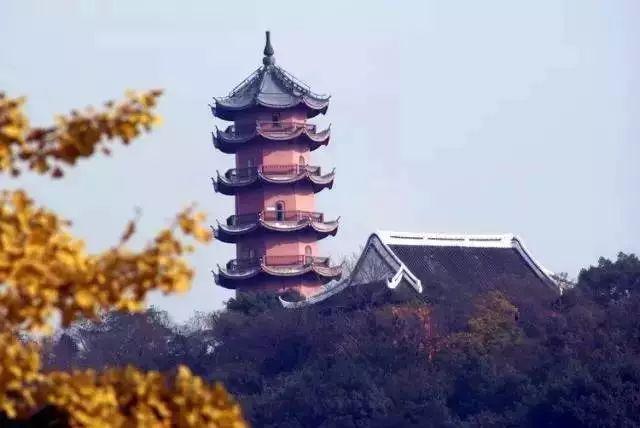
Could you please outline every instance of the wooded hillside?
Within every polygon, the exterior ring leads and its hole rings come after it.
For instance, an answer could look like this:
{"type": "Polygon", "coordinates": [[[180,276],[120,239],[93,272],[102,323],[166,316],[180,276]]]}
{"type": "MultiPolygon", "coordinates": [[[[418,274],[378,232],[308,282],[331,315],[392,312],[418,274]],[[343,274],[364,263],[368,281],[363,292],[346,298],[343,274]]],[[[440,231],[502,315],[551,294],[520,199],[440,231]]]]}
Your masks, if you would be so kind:
{"type": "Polygon", "coordinates": [[[601,259],[597,265],[582,271],[577,286],[560,297],[510,288],[505,283],[472,296],[462,290],[440,290],[427,298],[388,290],[372,285],[353,288],[320,305],[294,310],[282,308],[276,298],[265,295],[244,296],[228,301],[226,311],[196,315],[188,325],[174,325],[163,312],[152,309],[143,314],[108,313],[103,324],[80,323],[58,337],[46,353],[50,367],[104,367],[131,364],[146,370],[169,370],[183,363],[208,380],[221,380],[240,401],[247,416],[254,426],[274,427],[441,426],[637,426],[640,422],[640,294],[640,261],[634,255],[619,254],[616,261],[601,259]]]}

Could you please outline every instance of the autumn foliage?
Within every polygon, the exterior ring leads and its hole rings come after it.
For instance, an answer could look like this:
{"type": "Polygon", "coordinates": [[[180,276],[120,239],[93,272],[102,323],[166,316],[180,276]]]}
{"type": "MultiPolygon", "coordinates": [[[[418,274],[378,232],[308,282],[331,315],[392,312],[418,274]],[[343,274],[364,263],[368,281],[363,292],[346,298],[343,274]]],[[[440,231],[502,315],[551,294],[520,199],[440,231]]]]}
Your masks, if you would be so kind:
{"type": "Polygon", "coordinates": [[[20,174],[25,167],[40,174],[49,174],[54,177],[62,177],[64,166],[73,166],[79,159],[90,157],[98,150],[110,155],[109,143],[119,140],[124,144],[128,144],[143,131],[148,131],[161,120],[153,110],[162,91],[154,90],[145,92],[127,92],[124,101],[118,102],[109,101],[101,111],[89,108],[84,111],[73,111],[68,115],[55,117],[55,125],[48,127],[30,127],[29,121],[24,112],[25,97],[11,98],[0,92],[0,172],[11,172],[14,176],[20,174]]]}
{"type": "MultiPolygon", "coordinates": [[[[0,417],[28,419],[44,408],[54,408],[56,417],[62,417],[68,425],[99,427],[164,426],[198,427],[205,426],[245,427],[239,407],[220,385],[210,385],[191,373],[186,367],[179,367],[173,375],[165,376],[157,372],[142,372],[131,367],[110,369],[105,371],[42,372],[38,335],[51,333],[53,320],[57,316],[65,327],[77,319],[96,319],[107,310],[137,311],[142,309],[148,292],[157,290],[167,293],[182,292],[189,288],[194,273],[183,256],[194,250],[187,238],[203,243],[210,240],[210,232],[202,226],[204,215],[189,207],[178,214],[173,223],[153,237],[143,249],[135,250],[128,247],[131,236],[135,233],[135,222],[131,221],[113,247],[96,254],[87,253],[83,240],[73,236],[66,221],[50,210],[37,204],[22,190],[0,192],[0,348],[0,417]]],[[[87,110],[57,117],[53,126],[33,129],[23,111],[24,98],[10,98],[0,94],[0,174],[18,175],[26,169],[56,178],[63,177],[65,169],[98,152],[109,153],[108,145],[118,140],[127,145],[143,131],[149,131],[159,120],[153,109],[162,91],[129,92],[123,102],[108,102],[102,110],[87,110]]]]}

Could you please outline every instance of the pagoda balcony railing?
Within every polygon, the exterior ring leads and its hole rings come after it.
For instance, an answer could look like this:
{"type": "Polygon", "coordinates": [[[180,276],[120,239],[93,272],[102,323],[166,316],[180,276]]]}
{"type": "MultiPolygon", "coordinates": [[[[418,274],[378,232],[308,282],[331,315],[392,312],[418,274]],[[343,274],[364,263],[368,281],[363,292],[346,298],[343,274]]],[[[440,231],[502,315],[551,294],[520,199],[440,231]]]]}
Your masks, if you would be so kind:
{"type": "Polygon", "coordinates": [[[227,218],[227,226],[241,226],[255,223],[260,220],[274,222],[278,222],[297,223],[308,220],[316,222],[324,222],[324,214],[322,213],[297,210],[289,211],[282,211],[275,210],[271,211],[264,211],[256,213],[233,215],[227,218]]]}
{"type": "Polygon", "coordinates": [[[295,120],[284,120],[280,121],[256,121],[256,129],[265,132],[272,133],[276,133],[280,132],[287,133],[298,130],[302,128],[312,133],[316,133],[316,125],[307,123],[305,121],[295,120]]]}
{"type": "MultiPolygon", "coordinates": [[[[315,124],[310,124],[304,121],[298,120],[282,120],[280,121],[256,121],[254,130],[272,134],[280,134],[278,133],[289,134],[302,128],[311,133],[315,133],[317,128],[315,124]]],[[[241,137],[248,134],[250,134],[255,131],[247,127],[243,130],[238,129],[235,125],[231,125],[226,128],[224,132],[230,136],[237,137],[241,137]]]]}
{"type": "Polygon", "coordinates": [[[266,176],[296,176],[307,172],[313,175],[321,175],[321,169],[319,166],[315,166],[292,164],[288,165],[266,165],[255,167],[234,168],[229,170],[225,173],[225,177],[230,180],[245,180],[254,178],[259,172],[266,176]]]}
{"type": "Polygon", "coordinates": [[[271,267],[289,267],[315,265],[320,265],[329,266],[329,257],[321,257],[305,255],[282,255],[276,256],[266,255],[261,257],[235,259],[228,262],[226,266],[227,270],[232,273],[236,272],[240,272],[256,268],[264,264],[265,265],[271,267]]]}

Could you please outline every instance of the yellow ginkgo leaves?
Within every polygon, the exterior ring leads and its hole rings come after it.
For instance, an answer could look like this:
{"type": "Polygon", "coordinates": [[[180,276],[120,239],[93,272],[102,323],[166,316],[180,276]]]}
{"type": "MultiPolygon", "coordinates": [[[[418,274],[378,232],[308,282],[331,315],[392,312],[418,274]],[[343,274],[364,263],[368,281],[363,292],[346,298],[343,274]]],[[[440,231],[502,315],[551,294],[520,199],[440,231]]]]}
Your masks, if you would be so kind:
{"type": "Polygon", "coordinates": [[[78,426],[101,428],[148,427],[218,427],[243,428],[247,426],[243,421],[240,408],[220,385],[210,386],[191,373],[188,368],[180,366],[174,376],[166,377],[155,371],[144,373],[134,368],[110,369],[98,374],[92,370],[65,373],[59,372],[47,374],[34,396],[36,401],[45,402],[66,410],[73,416],[72,423],[78,426]]]}
{"type": "MultiPolygon", "coordinates": [[[[111,309],[138,310],[149,291],[158,290],[168,293],[187,290],[193,275],[183,256],[192,248],[186,244],[170,229],[163,230],[142,251],[132,251],[121,244],[102,253],[88,255],[82,242],[72,237],[66,227],[67,223],[48,210],[37,206],[21,191],[0,193],[0,283],[5,285],[0,290],[0,318],[15,328],[34,330],[44,327],[54,312],[58,310],[65,325],[79,317],[92,318],[100,311],[111,309]]],[[[176,223],[184,233],[204,242],[210,239],[210,232],[200,224],[205,217],[189,208],[177,215],[176,223]]],[[[130,226],[127,233],[134,233],[130,226]]]]}
{"type": "Polygon", "coordinates": [[[28,120],[23,110],[26,98],[10,98],[0,92],[0,173],[8,171],[17,176],[25,167],[40,174],[48,174],[57,178],[63,176],[63,167],[75,164],[78,159],[88,157],[99,151],[109,154],[108,141],[119,140],[127,144],[143,131],[148,131],[161,120],[154,112],[158,97],[163,93],[159,89],[143,92],[128,91],[123,101],[105,103],[104,109],[97,111],[90,109],[82,111],[72,111],[69,115],[56,117],[54,126],[30,128],[28,120]]]}
{"type": "Polygon", "coordinates": [[[5,413],[12,418],[16,417],[21,409],[34,407],[36,403],[33,394],[33,389],[29,386],[35,384],[43,377],[40,373],[40,361],[37,347],[33,344],[24,343],[13,334],[2,330],[0,334],[0,411],[5,413]]]}
{"type": "MultiPolygon", "coordinates": [[[[52,319],[56,314],[65,326],[79,318],[94,318],[103,311],[114,310],[134,311],[142,309],[148,292],[158,290],[167,293],[184,291],[189,288],[194,273],[184,258],[194,247],[185,240],[190,237],[199,242],[208,242],[212,233],[202,225],[206,217],[191,207],[179,212],[171,227],[161,231],[142,248],[137,250],[126,247],[136,231],[135,220],[129,223],[114,247],[97,254],[88,253],[83,241],[72,236],[68,223],[53,212],[36,204],[25,191],[0,191],[0,418],[27,418],[52,406],[74,427],[245,427],[240,408],[221,386],[208,384],[183,367],[170,377],[157,372],[145,373],[131,367],[110,369],[100,373],[89,370],[82,371],[43,373],[41,369],[38,343],[28,339],[32,333],[50,333],[52,319]]],[[[101,151],[108,153],[108,141],[119,140],[126,144],[159,121],[153,110],[162,91],[149,91],[140,93],[128,92],[124,101],[107,103],[102,111],[87,110],[56,118],[54,126],[47,128],[31,128],[23,110],[24,98],[10,99],[0,93],[0,178],[4,174],[18,175],[24,169],[58,178],[64,174],[62,168],[101,151]]]]}

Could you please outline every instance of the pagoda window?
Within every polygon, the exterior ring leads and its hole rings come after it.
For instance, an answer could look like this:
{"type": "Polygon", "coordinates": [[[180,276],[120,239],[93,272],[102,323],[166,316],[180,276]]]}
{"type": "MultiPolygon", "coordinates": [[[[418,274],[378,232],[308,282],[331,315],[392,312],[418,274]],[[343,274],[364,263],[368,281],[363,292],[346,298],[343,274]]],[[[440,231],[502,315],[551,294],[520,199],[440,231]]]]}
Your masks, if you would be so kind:
{"type": "Polygon", "coordinates": [[[273,126],[276,127],[280,127],[280,114],[279,112],[275,112],[272,114],[272,118],[273,126]]]}
{"type": "Polygon", "coordinates": [[[275,203],[276,211],[276,221],[284,221],[285,219],[285,205],[284,201],[279,201],[275,203]]]}

